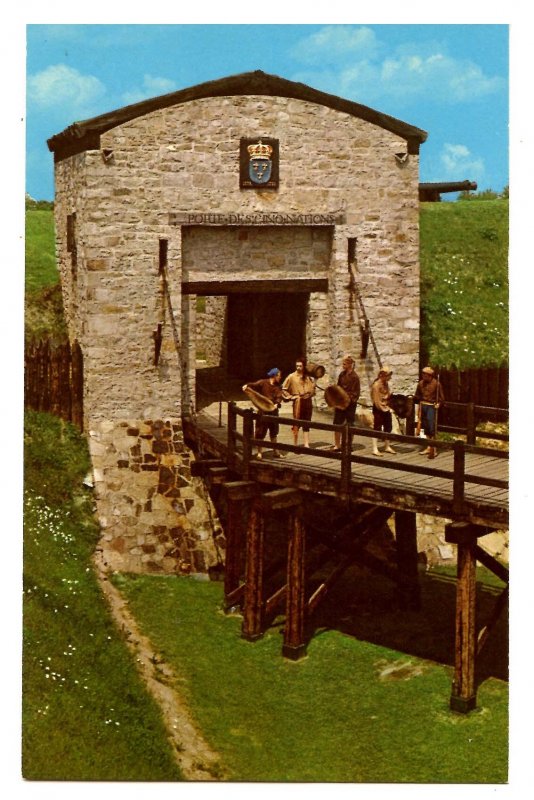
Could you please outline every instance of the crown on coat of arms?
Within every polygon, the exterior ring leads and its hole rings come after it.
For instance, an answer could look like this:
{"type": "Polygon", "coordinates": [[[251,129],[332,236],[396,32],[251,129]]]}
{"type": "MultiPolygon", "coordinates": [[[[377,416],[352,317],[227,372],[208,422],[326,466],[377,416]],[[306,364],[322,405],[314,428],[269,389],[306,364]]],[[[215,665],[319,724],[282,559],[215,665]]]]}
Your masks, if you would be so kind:
{"type": "Polygon", "coordinates": [[[261,139],[255,144],[249,145],[247,149],[251,158],[270,158],[273,151],[273,147],[267,144],[262,143],[261,139]]]}

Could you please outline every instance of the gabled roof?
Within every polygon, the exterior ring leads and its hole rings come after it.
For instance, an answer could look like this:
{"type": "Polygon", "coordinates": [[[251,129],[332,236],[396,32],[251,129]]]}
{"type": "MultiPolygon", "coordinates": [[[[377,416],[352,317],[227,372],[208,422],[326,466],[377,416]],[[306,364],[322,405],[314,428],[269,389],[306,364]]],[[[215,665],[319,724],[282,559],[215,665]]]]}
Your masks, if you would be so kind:
{"type": "Polygon", "coordinates": [[[322,105],[360,118],[394,133],[407,141],[409,154],[418,154],[420,145],[428,137],[425,131],[363,105],[312,88],[302,83],[292,81],[257,70],[207,82],[127,106],[90,119],[76,122],[47,140],[48,147],[54,154],[56,161],[89,149],[99,149],[101,134],[119,125],[157,110],[208,97],[247,95],[278,96],[303,100],[322,105]]]}

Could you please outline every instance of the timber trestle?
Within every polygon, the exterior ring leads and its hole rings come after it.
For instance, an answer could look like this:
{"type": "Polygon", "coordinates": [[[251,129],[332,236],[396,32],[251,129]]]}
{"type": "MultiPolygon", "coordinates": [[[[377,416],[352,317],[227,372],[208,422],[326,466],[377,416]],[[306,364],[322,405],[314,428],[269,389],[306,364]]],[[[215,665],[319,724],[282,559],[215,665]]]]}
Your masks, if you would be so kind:
{"type": "MultiPolygon", "coordinates": [[[[202,477],[217,494],[225,511],[226,558],[224,580],[224,610],[242,612],[241,636],[248,641],[257,641],[276,620],[283,618],[282,656],[297,662],[306,655],[315,611],[351,565],[363,566],[387,576],[396,585],[398,608],[418,612],[421,603],[418,565],[416,512],[428,513],[428,503],[417,504],[392,494],[386,482],[385,494],[351,491],[346,467],[341,466],[341,483],[334,495],[319,473],[310,470],[311,481],[285,459],[252,463],[252,414],[243,413],[242,438],[229,431],[227,440],[221,443],[220,433],[207,432],[185,420],[186,441],[197,451],[197,460],[192,463],[192,473],[202,477]],[[333,496],[348,509],[344,523],[322,531],[306,511],[311,498],[333,496]],[[367,548],[375,532],[383,529],[390,516],[395,515],[395,561],[381,558],[367,548]]],[[[465,488],[466,474],[464,448],[451,473],[451,502],[446,504],[453,521],[446,526],[446,541],[458,547],[456,591],[454,670],[450,706],[454,711],[465,713],[476,707],[476,660],[508,599],[508,570],[478,545],[479,539],[492,531],[503,527],[502,520],[507,512],[504,503],[489,502],[484,509],[477,498],[470,506],[465,488]],[[476,566],[478,560],[507,585],[496,601],[494,611],[478,634],[475,620],[476,566]]],[[[356,464],[366,459],[351,456],[352,444],[347,426],[343,426],[342,448],[356,464]]],[[[478,479],[500,489],[504,480],[490,475],[478,479]]],[[[335,426],[312,423],[316,429],[333,431],[335,426]]],[[[304,449],[285,445],[285,450],[299,453],[304,449]]],[[[436,516],[446,516],[438,502],[436,516]]],[[[321,457],[333,459],[337,456],[326,452],[321,457]]]]}

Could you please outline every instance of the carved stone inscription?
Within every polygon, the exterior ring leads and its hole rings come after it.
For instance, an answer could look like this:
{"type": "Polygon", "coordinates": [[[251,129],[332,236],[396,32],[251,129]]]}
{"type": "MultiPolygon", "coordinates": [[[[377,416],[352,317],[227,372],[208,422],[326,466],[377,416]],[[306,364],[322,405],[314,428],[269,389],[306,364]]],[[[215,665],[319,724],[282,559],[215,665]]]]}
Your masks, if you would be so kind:
{"type": "Polygon", "coordinates": [[[326,212],[310,213],[280,212],[263,212],[232,213],[210,212],[169,212],[169,225],[272,225],[276,226],[285,225],[307,225],[328,226],[343,224],[345,220],[344,214],[338,212],[330,213],[326,212]]]}

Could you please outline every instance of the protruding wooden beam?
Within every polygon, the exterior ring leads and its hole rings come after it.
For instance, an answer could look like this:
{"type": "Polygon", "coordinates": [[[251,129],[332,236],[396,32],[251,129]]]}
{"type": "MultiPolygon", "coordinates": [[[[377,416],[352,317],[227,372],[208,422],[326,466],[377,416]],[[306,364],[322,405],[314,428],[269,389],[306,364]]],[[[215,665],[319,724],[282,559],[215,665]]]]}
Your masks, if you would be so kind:
{"type": "Polygon", "coordinates": [[[493,531],[486,526],[478,525],[468,522],[455,522],[445,525],[445,541],[449,543],[458,544],[476,544],[477,539],[493,531]]]}
{"type": "Polygon", "coordinates": [[[299,278],[295,279],[273,280],[250,279],[238,280],[183,281],[182,286],[182,295],[204,295],[213,296],[228,295],[236,293],[271,293],[275,292],[296,293],[328,292],[328,278],[299,278]]]}
{"type": "Polygon", "coordinates": [[[230,481],[223,484],[222,489],[228,500],[234,501],[245,500],[250,500],[259,492],[258,483],[251,481],[230,481]]]}
{"type": "Polygon", "coordinates": [[[301,493],[297,490],[288,488],[286,489],[274,490],[265,494],[258,498],[260,506],[265,513],[269,513],[276,511],[292,508],[301,504],[302,500],[301,493]]]}
{"type": "Polygon", "coordinates": [[[229,474],[228,468],[225,466],[215,466],[208,469],[206,477],[209,483],[213,485],[221,485],[227,482],[229,474]]]}
{"type": "Polygon", "coordinates": [[[205,477],[209,469],[216,467],[222,467],[224,466],[223,462],[219,459],[212,458],[210,459],[206,459],[196,460],[192,461],[190,467],[191,471],[191,475],[195,477],[205,477]]]}

